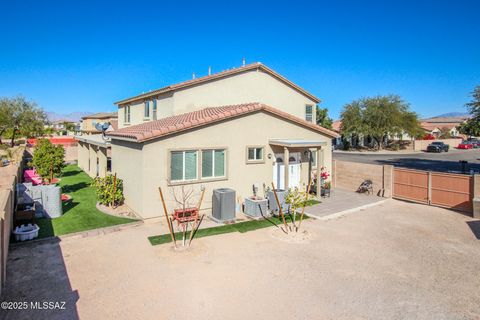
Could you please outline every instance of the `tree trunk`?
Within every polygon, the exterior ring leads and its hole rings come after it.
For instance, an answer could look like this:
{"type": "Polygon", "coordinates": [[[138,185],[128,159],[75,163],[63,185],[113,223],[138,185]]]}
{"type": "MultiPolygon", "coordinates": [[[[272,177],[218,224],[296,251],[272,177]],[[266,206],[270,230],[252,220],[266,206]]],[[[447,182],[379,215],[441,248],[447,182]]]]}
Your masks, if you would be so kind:
{"type": "Polygon", "coordinates": [[[0,146],[2,143],[2,137],[3,133],[7,130],[5,129],[1,129],[0,132],[0,146]]]}
{"type": "Polygon", "coordinates": [[[14,128],[12,132],[11,145],[11,147],[14,147],[15,133],[16,135],[16,129],[14,128]]]}
{"type": "Polygon", "coordinates": [[[373,138],[376,142],[378,146],[377,149],[377,150],[381,151],[379,150],[382,150],[382,142],[381,144],[382,139],[377,137],[373,137],[373,138]]]}

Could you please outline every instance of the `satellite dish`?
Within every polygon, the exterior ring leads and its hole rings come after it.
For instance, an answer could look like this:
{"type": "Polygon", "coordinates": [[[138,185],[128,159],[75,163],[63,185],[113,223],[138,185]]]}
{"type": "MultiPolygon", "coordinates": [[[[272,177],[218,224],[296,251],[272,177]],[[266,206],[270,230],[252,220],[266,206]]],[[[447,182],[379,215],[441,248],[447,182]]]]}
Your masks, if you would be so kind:
{"type": "Polygon", "coordinates": [[[106,130],[110,127],[110,122],[100,122],[95,124],[95,127],[97,130],[102,132],[102,138],[106,141],[110,141],[106,138],[105,134],[106,130]]]}

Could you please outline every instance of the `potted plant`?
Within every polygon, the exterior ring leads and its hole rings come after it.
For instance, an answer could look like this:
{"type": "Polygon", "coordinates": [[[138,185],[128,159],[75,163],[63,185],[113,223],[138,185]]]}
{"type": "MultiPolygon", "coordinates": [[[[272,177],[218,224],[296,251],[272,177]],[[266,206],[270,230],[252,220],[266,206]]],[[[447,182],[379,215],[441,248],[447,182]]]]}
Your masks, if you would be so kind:
{"type": "Polygon", "coordinates": [[[324,197],[330,197],[331,187],[331,183],[330,181],[326,181],[322,186],[321,192],[321,196],[324,197]]]}

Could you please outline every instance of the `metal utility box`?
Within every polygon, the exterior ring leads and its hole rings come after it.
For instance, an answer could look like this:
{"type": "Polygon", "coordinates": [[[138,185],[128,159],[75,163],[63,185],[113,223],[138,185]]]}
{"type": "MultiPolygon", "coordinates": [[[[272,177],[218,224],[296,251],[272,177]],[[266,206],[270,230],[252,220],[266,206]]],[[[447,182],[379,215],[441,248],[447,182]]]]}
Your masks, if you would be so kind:
{"type": "Polygon", "coordinates": [[[213,189],[212,204],[212,217],[214,221],[221,222],[231,222],[235,221],[235,208],[236,194],[235,190],[228,188],[213,189]]]}
{"type": "MultiPolygon", "coordinates": [[[[269,208],[272,213],[272,214],[277,215],[279,214],[279,210],[277,202],[275,196],[274,192],[270,190],[269,192],[268,190],[267,196],[269,204],[269,208]]],[[[278,200],[282,208],[282,213],[287,213],[289,207],[287,203],[285,202],[285,198],[288,192],[287,190],[281,189],[276,189],[278,200]]]]}

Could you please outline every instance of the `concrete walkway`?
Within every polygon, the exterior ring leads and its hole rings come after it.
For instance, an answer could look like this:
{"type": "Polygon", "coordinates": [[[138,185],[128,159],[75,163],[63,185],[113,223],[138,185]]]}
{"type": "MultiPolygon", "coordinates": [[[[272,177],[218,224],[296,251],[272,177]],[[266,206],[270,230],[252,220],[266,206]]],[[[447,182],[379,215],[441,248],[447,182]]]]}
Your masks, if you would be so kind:
{"type": "Polygon", "coordinates": [[[320,204],[305,208],[305,214],[315,219],[326,220],[330,219],[362,209],[382,203],[389,198],[384,198],[373,195],[362,194],[347,190],[337,189],[332,189],[330,197],[322,198],[320,204]]]}

